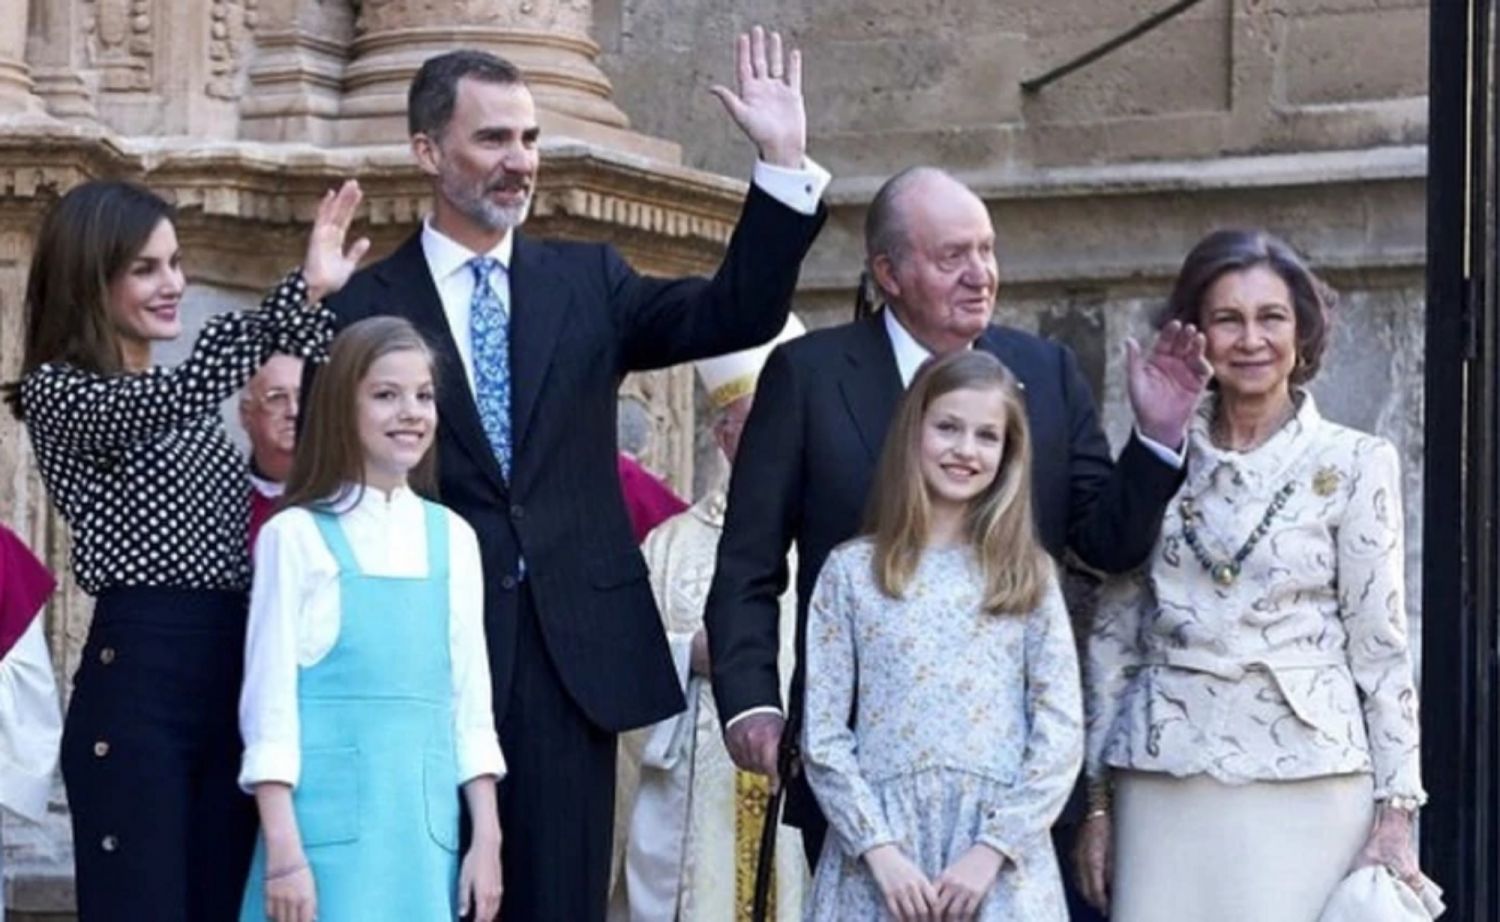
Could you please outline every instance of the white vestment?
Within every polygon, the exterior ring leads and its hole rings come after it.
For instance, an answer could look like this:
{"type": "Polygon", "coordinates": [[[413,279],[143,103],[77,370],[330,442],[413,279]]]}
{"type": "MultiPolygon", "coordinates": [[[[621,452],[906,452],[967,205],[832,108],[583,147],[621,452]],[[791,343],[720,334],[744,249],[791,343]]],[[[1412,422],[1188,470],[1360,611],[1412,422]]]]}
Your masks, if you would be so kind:
{"type": "MultiPolygon", "coordinates": [[[[723,922],[749,919],[759,845],[769,792],[766,778],[737,770],[726,751],[708,678],[690,674],[691,640],[701,627],[723,524],[725,494],[721,488],[653,530],[643,545],[653,588],[687,699],[685,712],[623,738],[617,812],[617,841],[625,845],[615,912],[632,922],[723,922]]],[[[783,826],[778,832],[771,918],[788,922],[800,919],[807,869],[799,833],[783,826]]],[[[785,686],[791,675],[795,654],[795,594],[788,590],[781,599],[779,668],[785,686]]]]}

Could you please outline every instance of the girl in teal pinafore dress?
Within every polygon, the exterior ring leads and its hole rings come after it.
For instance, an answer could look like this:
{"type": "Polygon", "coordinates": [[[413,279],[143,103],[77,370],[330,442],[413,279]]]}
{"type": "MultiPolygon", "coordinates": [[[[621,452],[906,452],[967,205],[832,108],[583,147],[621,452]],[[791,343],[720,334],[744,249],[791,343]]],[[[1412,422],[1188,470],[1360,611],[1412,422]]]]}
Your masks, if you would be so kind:
{"type": "Polygon", "coordinates": [[[478,544],[471,529],[454,513],[411,492],[430,484],[435,416],[431,355],[407,321],[382,317],[356,323],[339,336],[310,396],[307,421],[281,513],[271,519],[258,541],[241,712],[246,748],[240,781],[256,798],[263,824],[242,906],[241,922],[449,922],[473,909],[478,920],[495,919],[500,901],[500,837],[494,785],[504,769],[491,714],[478,544]],[[461,868],[459,860],[459,788],[469,806],[474,834],[461,868]]]}

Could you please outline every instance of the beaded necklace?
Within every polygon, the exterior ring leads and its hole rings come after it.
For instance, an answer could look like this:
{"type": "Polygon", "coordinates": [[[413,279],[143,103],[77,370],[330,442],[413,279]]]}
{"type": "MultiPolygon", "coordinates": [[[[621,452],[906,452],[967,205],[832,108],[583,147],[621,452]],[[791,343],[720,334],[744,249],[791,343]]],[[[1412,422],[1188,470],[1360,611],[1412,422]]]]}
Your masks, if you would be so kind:
{"type": "Polygon", "coordinates": [[[1212,557],[1203,546],[1197,530],[1203,520],[1192,496],[1185,496],[1178,502],[1183,522],[1181,531],[1182,537],[1196,559],[1218,585],[1225,587],[1231,586],[1240,574],[1243,562],[1247,558],[1269,530],[1272,521],[1295,491],[1295,482],[1289,481],[1277,491],[1257,526],[1235,554],[1227,560],[1212,557]]]}

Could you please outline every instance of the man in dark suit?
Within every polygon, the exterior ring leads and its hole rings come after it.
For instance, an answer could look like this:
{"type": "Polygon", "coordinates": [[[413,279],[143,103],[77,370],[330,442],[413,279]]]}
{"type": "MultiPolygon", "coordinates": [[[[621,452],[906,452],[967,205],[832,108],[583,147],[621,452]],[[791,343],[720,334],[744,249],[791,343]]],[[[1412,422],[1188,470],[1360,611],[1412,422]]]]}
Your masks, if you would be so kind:
{"type": "Polygon", "coordinates": [[[413,153],[434,187],[434,208],[424,226],[387,259],[358,273],[330,304],[343,325],[380,313],[406,316],[424,333],[438,357],[439,479],[442,501],[466,518],[479,536],[485,574],[485,614],[498,730],[509,768],[498,798],[503,833],[504,920],[603,920],[608,882],[617,732],[661,720],[684,705],[622,497],[616,466],[617,388],[626,372],[667,366],[764,342],[783,328],[801,261],[823,221],[818,201],[828,175],[806,160],[799,55],[758,29],[738,43],[739,90],[713,89],[759,151],[755,178],[723,264],[713,279],[655,280],[638,276],[609,245],[538,241],[516,233],[527,212],[538,167],[538,125],[532,96],[515,66],[482,52],[459,51],[428,60],[413,81],[408,104],[413,153]]]}
{"type": "MultiPolygon", "coordinates": [[[[1179,326],[1163,331],[1148,356],[1129,343],[1129,387],[1138,427],[1117,461],[1112,461],[1090,393],[1068,348],[1026,333],[990,324],[998,281],[994,231],[984,203],[962,184],[934,168],[913,168],[890,179],[873,200],[866,222],[867,269],[883,297],[885,309],[846,325],[813,332],[774,351],[761,376],[757,401],[744,431],[706,615],[714,691],[730,754],[742,768],[775,776],[779,747],[795,744],[802,704],[803,676],[794,674],[789,711],[782,712],[777,672],[776,599],[787,583],[786,552],[795,543],[798,556],[798,651],[804,650],[806,606],[828,552],[856,535],[889,422],[906,386],[927,357],[966,348],[990,350],[1016,374],[1024,390],[1033,443],[1034,514],[1041,541],[1056,556],[1070,548],[1090,566],[1114,573],[1144,561],[1156,540],[1164,508],[1183,479],[1181,448],[1187,421],[1208,379],[1201,334],[1179,326]]],[[[788,779],[787,820],[803,828],[810,861],[815,862],[827,828],[804,780],[788,779]]]]}

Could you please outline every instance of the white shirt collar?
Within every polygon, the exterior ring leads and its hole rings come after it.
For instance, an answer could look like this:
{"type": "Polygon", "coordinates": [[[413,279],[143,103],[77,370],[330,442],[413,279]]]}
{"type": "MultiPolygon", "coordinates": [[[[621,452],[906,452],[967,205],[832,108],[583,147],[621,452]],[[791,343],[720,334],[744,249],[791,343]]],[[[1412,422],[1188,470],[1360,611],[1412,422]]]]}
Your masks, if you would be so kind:
{"type": "MultiPolygon", "coordinates": [[[[903,387],[909,387],[912,381],[923,364],[932,357],[933,353],[914,338],[898,319],[894,310],[887,304],[882,309],[885,327],[893,349],[903,387]]],[[[973,348],[972,342],[968,348],[973,348]]]]}
{"type": "Polygon", "coordinates": [[[912,336],[901,323],[890,306],[886,305],[883,310],[885,328],[893,350],[903,387],[908,387],[923,363],[932,357],[932,353],[912,336]]]}
{"type": "Polygon", "coordinates": [[[262,496],[271,499],[276,499],[284,494],[284,484],[280,482],[269,480],[259,475],[252,469],[249,475],[253,487],[262,496]]]}
{"type": "Polygon", "coordinates": [[[407,486],[398,487],[388,495],[384,491],[368,486],[361,489],[358,484],[347,484],[347,490],[342,498],[332,505],[331,511],[338,515],[352,514],[385,516],[420,502],[419,497],[407,486]]]}
{"type": "Polygon", "coordinates": [[[505,234],[498,244],[485,254],[477,254],[435,228],[430,217],[424,218],[421,239],[422,248],[433,279],[439,283],[454,273],[466,267],[467,263],[477,255],[485,255],[495,259],[509,272],[513,252],[515,236],[514,230],[505,234]]]}

